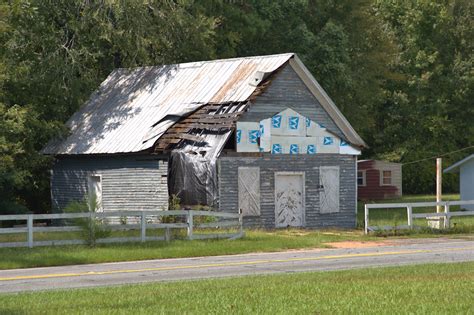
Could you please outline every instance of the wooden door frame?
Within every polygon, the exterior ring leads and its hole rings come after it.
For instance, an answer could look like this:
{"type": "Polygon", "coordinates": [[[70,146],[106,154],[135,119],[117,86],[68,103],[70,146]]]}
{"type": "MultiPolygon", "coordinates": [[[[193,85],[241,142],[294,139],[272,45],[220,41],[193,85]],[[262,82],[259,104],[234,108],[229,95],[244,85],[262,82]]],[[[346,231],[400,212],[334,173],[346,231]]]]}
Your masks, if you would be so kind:
{"type": "Polygon", "coordinates": [[[302,212],[302,226],[300,227],[306,227],[306,202],[305,198],[306,198],[305,190],[306,186],[305,179],[305,172],[303,171],[275,171],[274,174],[274,224],[276,228],[276,215],[277,195],[277,191],[276,187],[277,181],[277,176],[288,176],[293,175],[301,176],[302,178],[302,203],[303,207],[302,212]]]}

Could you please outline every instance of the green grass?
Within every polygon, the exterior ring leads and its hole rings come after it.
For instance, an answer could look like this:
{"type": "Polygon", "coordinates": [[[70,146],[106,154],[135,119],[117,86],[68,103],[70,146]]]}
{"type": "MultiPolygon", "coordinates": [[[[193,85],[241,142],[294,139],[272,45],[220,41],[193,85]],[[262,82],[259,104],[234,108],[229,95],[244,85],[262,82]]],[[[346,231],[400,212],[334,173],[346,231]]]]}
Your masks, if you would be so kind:
{"type": "Polygon", "coordinates": [[[247,231],[245,238],[234,240],[206,240],[198,241],[176,240],[168,243],[163,242],[132,243],[99,245],[95,247],[81,246],[68,246],[25,248],[6,248],[0,249],[0,269],[5,269],[37,267],[95,263],[170,258],[206,256],[259,252],[281,251],[291,249],[326,247],[323,243],[345,240],[366,240],[374,238],[363,236],[360,231],[354,232],[339,231],[329,232],[290,229],[271,231],[255,230],[247,231]]]}
{"type": "Polygon", "coordinates": [[[88,289],[83,289],[0,295],[0,313],[25,314],[205,314],[393,314],[474,314],[474,288],[474,262],[451,264],[439,264],[311,273],[300,273],[288,275],[274,275],[148,284],[88,289]]]}
{"type": "MultiPolygon", "coordinates": [[[[370,209],[369,216],[369,222],[371,226],[382,226],[407,225],[407,213],[406,209],[396,208],[391,209],[370,209]]],[[[429,195],[407,195],[397,199],[370,201],[358,202],[358,209],[357,224],[359,228],[364,228],[364,205],[370,203],[393,203],[416,202],[433,202],[436,200],[435,196],[429,195]]],[[[463,217],[453,217],[451,220],[451,225],[452,229],[449,231],[439,231],[442,233],[474,233],[474,216],[467,216],[463,217]]],[[[413,208],[413,213],[432,213],[436,212],[436,207],[424,207],[420,208],[413,208]]],[[[442,201],[459,200],[459,195],[455,194],[443,195],[442,201]]],[[[426,219],[415,219],[414,224],[421,227],[428,227],[426,219]]],[[[420,234],[426,234],[431,231],[424,229],[417,232],[411,232],[411,234],[415,233],[420,234]]],[[[449,211],[460,211],[460,206],[452,206],[449,211]]]]}

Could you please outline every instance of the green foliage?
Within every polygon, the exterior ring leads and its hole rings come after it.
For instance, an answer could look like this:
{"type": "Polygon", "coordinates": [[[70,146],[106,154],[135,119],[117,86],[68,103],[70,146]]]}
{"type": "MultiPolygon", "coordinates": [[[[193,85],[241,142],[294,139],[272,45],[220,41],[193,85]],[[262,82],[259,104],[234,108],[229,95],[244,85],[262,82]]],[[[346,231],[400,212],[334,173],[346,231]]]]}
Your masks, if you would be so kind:
{"type": "MultiPolygon", "coordinates": [[[[79,218],[71,220],[73,224],[81,228],[81,238],[90,246],[95,246],[98,239],[106,238],[106,237],[110,236],[111,232],[106,223],[103,219],[96,218],[91,216],[87,218],[79,218]]],[[[95,212],[96,205],[95,198],[91,198],[90,200],[81,202],[77,201],[72,201],[65,207],[64,212],[69,213],[91,213],[95,212]]]]}
{"type": "Polygon", "coordinates": [[[197,314],[357,314],[471,314],[473,293],[472,286],[474,279],[474,262],[430,264],[335,271],[291,273],[200,280],[164,282],[56,291],[50,290],[18,294],[1,294],[0,302],[6,313],[17,314],[65,314],[93,314],[129,313],[152,314],[163,313],[180,314],[184,313],[197,314]]]}

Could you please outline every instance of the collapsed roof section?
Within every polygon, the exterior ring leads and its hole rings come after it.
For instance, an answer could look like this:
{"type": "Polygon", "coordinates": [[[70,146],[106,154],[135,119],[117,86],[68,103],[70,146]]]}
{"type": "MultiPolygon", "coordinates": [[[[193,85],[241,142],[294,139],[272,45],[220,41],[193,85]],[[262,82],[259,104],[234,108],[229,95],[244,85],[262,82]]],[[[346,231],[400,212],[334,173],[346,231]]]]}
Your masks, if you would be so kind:
{"type": "Polygon", "coordinates": [[[172,126],[182,118],[209,104],[220,104],[246,102],[265,78],[286,63],[295,54],[285,54],[229,59],[130,69],[120,69],[114,70],[84,106],[66,123],[72,133],[65,139],[53,141],[43,149],[43,154],[105,154],[138,152],[151,149],[159,138],[172,126]]]}

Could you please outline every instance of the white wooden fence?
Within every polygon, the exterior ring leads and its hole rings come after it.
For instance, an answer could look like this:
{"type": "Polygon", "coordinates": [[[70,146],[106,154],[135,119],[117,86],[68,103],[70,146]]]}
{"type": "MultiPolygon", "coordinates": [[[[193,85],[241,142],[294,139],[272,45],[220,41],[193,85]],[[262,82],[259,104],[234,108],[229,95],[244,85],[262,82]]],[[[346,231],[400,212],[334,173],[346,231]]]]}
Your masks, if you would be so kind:
{"type": "Polygon", "coordinates": [[[444,228],[450,228],[450,218],[458,216],[470,216],[474,215],[474,211],[450,211],[450,206],[463,205],[474,205],[474,200],[470,200],[468,201],[455,201],[433,202],[402,203],[395,203],[365,204],[365,234],[368,234],[369,231],[403,229],[411,229],[414,227],[413,223],[413,219],[417,219],[422,218],[434,220],[440,219],[438,220],[444,219],[444,228]],[[406,208],[407,214],[407,225],[389,226],[369,226],[369,209],[393,209],[395,208],[406,208]],[[413,208],[428,207],[433,207],[438,206],[444,207],[444,212],[424,213],[413,213],[413,208]]]}
{"type": "Polygon", "coordinates": [[[224,238],[239,238],[244,235],[242,221],[242,214],[207,211],[185,210],[170,210],[168,211],[128,211],[106,212],[63,213],[53,214],[38,214],[4,215],[0,215],[0,221],[26,221],[26,226],[4,228],[0,228],[0,234],[11,234],[26,233],[27,242],[0,242],[0,247],[25,247],[61,245],[65,245],[86,244],[85,240],[77,239],[68,239],[35,241],[34,232],[76,232],[82,229],[78,226],[73,226],[64,224],[56,226],[39,226],[35,225],[35,221],[42,220],[49,220],[66,221],[69,219],[86,218],[93,219],[108,219],[118,222],[122,218],[128,218],[127,222],[121,222],[124,224],[106,224],[108,230],[117,231],[140,230],[140,237],[110,237],[97,240],[97,243],[136,242],[154,241],[159,240],[169,241],[171,238],[171,229],[186,229],[186,235],[188,240],[201,239],[224,238]],[[184,217],[186,222],[178,223],[163,223],[161,219],[164,217],[184,217]],[[201,223],[195,223],[195,217],[202,216],[215,218],[217,222],[201,223]],[[164,229],[164,236],[147,236],[148,230],[164,229]],[[228,228],[237,228],[238,232],[232,233],[219,233],[218,229],[223,227],[228,228]],[[203,229],[207,229],[205,233],[198,234],[193,232],[195,228],[203,229]],[[139,223],[128,224],[128,221],[134,221],[139,223]],[[208,231],[215,227],[214,231],[208,231]]]}

